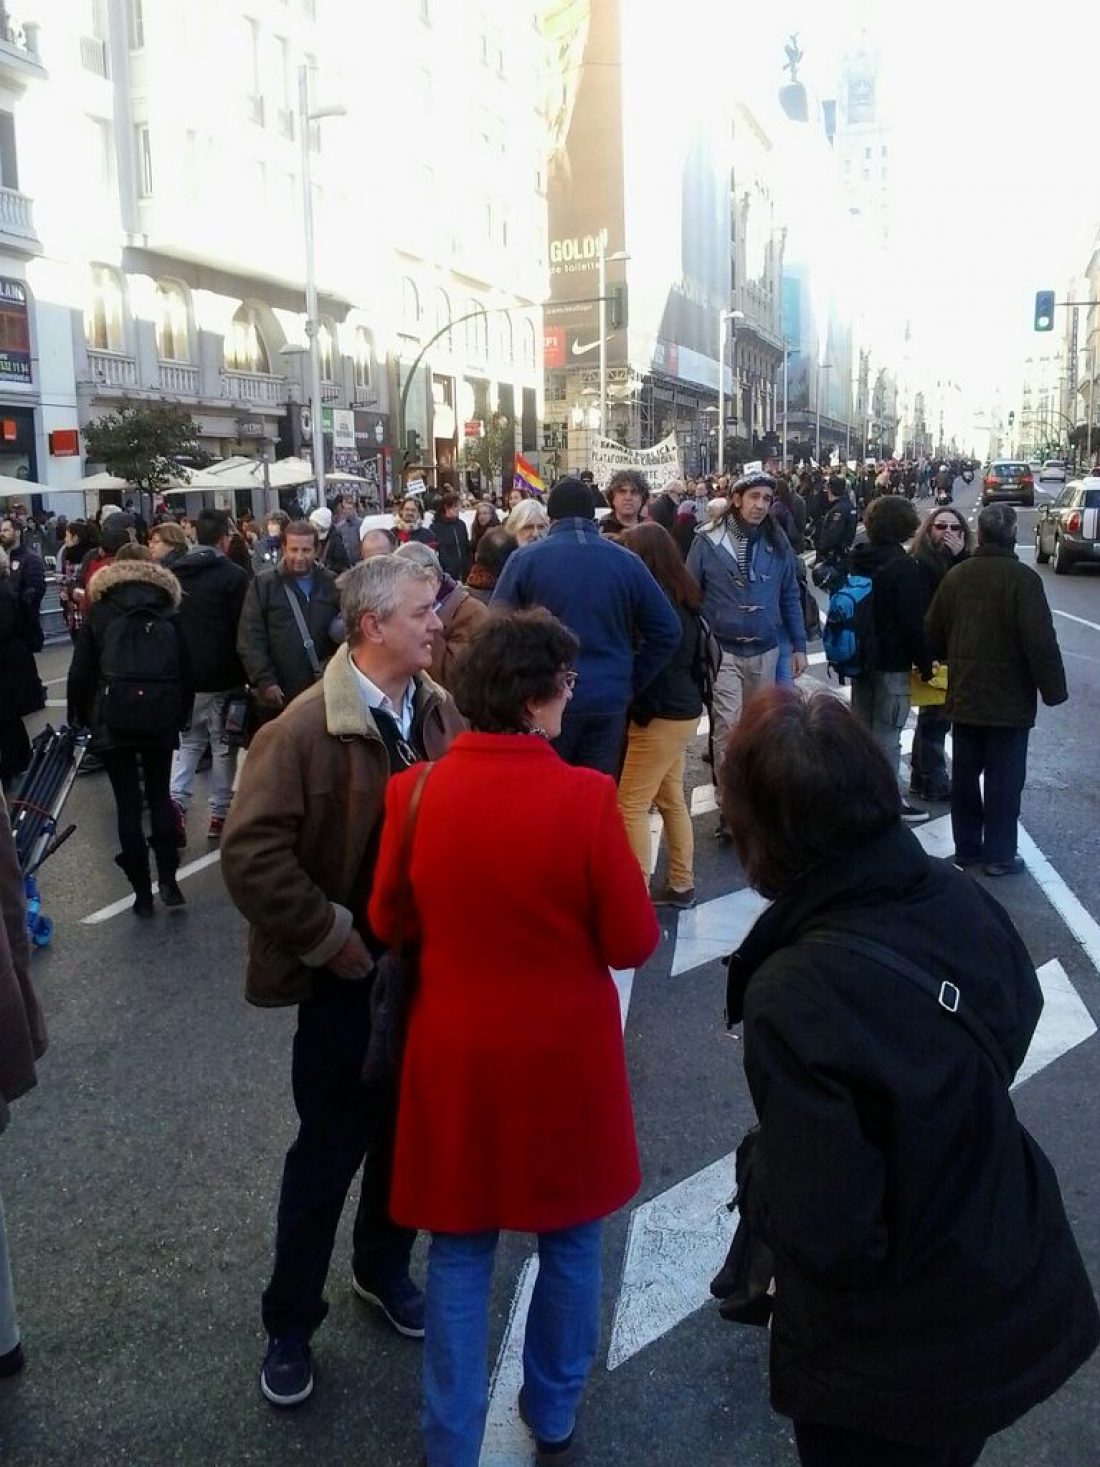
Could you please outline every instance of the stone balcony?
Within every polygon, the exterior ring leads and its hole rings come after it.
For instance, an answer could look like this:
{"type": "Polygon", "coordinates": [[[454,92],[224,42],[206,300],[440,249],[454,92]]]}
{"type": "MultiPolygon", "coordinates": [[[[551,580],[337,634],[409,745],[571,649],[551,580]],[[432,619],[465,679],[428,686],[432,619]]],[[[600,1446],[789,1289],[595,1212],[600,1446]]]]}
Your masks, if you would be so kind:
{"type": "Polygon", "coordinates": [[[87,357],[90,379],[103,389],[121,392],[137,388],[137,373],[136,358],[117,352],[87,349],[87,357]]]}
{"type": "Polygon", "coordinates": [[[221,397],[245,402],[279,406],[285,405],[288,397],[288,386],[286,377],[267,374],[223,370],[221,374],[221,397]]]}
{"type": "Polygon", "coordinates": [[[20,25],[9,13],[4,3],[0,0],[0,77],[6,80],[13,80],[24,86],[29,78],[45,79],[47,73],[39,55],[38,40],[38,26],[30,21],[20,25]]]}
{"type": "Polygon", "coordinates": [[[164,393],[174,396],[184,396],[197,397],[200,393],[200,369],[196,366],[183,363],[159,361],[159,387],[164,393]]]}
{"type": "Polygon", "coordinates": [[[42,246],[34,228],[32,199],[14,189],[0,188],[0,247],[10,252],[28,256],[42,254],[42,246]]]}

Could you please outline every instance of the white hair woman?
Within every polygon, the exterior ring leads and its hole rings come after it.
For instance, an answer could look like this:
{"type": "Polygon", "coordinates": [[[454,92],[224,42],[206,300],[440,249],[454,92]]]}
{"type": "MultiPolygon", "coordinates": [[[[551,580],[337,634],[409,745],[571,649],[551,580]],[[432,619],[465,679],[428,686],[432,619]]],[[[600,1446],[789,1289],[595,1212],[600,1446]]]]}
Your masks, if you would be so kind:
{"type": "Polygon", "coordinates": [[[543,505],[535,499],[524,499],[508,514],[503,526],[516,540],[520,546],[542,538],[549,532],[549,518],[543,505]]]}

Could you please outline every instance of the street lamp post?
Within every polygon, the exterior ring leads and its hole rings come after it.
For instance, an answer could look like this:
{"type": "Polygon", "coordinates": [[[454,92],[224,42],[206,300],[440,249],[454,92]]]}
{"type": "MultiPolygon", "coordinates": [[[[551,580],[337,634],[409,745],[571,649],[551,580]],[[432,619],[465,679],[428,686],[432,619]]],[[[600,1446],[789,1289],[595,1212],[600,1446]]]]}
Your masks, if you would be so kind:
{"type": "Polygon", "coordinates": [[[627,261],[630,255],[623,251],[618,251],[609,256],[606,252],[606,240],[602,230],[598,239],[598,288],[599,330],[599,389],[600,433],[607,436],[607,390],[608,374],[607,351],[607,283],[606,266],[609,261],[627,261]]]}
{"type": "Polygon", "coordinates": [[[319,333],[320,327],[315,265],[315,251],[310,148],[310,124],[324,118],[345,115],[346,110],[341,104],[309,110],[309,68],[303,64],[299,69],[299,98],[298,123],[300,138],[305,248],[306,300],[306,317],[305,328],[309,346],[310,362],[310,397],[312,426],[311,453],[319,505],[325,501],[324,468],[324,446],[322,422],[321,371],[319,333]]]}
{"type": "Polygon", "coordinates": [[[821,400],[822,378],[824,373],[833,368],[833,364],[819,362],[818,366],[816,416],[815,449],[815,459],[819,468],[821,461],[821,447],[820,443],[821,425],[821,400]]]}
{"type": "Polygon", "coordinates": [[[730,322],[731,330],[730,335],[734,345],[731,390],[731,401],[735,408],[734,417],[737,422],[738,415],[736,408],[737,379],[736,364],[736,321],[745,319],[744,313],[739,310],[723,310],[719,312],[718,393],[718,426],[717,467],[719,476],[724,472],[725,444],[725,399],[724,386],[726,330],[726,323],[730,322]]]}

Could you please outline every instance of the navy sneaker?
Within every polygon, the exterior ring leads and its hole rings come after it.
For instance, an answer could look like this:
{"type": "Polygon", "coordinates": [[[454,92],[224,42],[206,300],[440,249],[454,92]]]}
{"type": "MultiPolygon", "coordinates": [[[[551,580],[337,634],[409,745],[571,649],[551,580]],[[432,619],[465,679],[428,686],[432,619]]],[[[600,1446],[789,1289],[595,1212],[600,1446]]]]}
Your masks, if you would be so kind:
{"type": "Polygon", "coordinates": [[[574,1452],[575,1430],[565,1438],[557,1441],[548,1441],[538,1437],[527,1414],[524,1395],[521,1388],[518,1400],[519,1417],[535,1439],[537,1467],[564,1467],[574,1460],[574,1452]]]}
{"type": "Polygon", "coordinates": [[[297,1406],[309,1398],[314,1388],[310,1346],[304,1334],[293,1332],[280,1337],[270,1336],[268,1348],[260,1373],[260,1385],[263,1394],[273,1405],[284,1408],[297,1406]]]}
{"type": "Polygon", "coordinates": [[[406,1274],[382,1281],[366,1281],[359,1278],[353,1268],[352,1281],[355,1294],[379,1310],[396,1332],[408,1338],[423,1339],[425,1332],[425,1306],[423,1293],[406,1274]]]}

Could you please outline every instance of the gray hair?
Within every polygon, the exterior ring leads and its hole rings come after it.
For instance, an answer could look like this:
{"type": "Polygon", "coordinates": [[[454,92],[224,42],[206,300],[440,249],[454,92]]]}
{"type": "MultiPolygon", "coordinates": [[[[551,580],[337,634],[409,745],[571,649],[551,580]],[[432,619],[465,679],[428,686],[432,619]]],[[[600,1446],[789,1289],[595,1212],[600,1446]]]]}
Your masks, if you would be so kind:
{"type": "Polygon", "coordinates": [[[540,529],[548,528],[550,522],[546,509],[539,501],[532,499],[525,499],[510,512],[504,522],[504,528],[514,536],[521,530],[534,526],[540,529]]]}
{"type": "Polygon", "coordinates": [[[382,622],[395,613],[401,585],[410,582],[419,584],[438,583],[438,573],[410,558],[393,554],[376,556],[360,562],[341,577],[340,592],[341,615],[350,645],[359,639],[359,627],[362,617],[369,612],[382,622]]]}
{"type": "Polygon", "coordinates": [[[400,545],[394,554],[421,567],[431,569],[440,580],[443,574],[442,567],[436,552],[428,545],[422,542],[410,540],[400,545]]]}
{"type": "Polygon", "coordinates": [[[995,503],[987,506],[980,511],[977,522],[979,544],[989,544],[1010,548],[1016,544],[1017,520],[1016,510],[1009,504],[995,503]]]}

